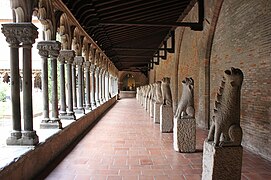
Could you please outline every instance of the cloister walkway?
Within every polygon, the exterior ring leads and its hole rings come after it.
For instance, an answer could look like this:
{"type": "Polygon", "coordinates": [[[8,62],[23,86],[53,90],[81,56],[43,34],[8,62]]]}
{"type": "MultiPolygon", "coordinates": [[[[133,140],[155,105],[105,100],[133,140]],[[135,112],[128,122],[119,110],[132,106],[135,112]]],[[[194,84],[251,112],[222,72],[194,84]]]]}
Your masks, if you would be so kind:
{"type": "MultiPolygon", "coordinates": [[[[173,141],[173,133],[160,133],[159,125],[153,123],[153,119],[148,114],[135,99],[121,99],[110,109],[74,148],[56,167],[53,171],[49,173],[46,179],[50,180],[63,179],[67,180],[74,179],[78,180],[111,179],[127,180],[140,179],[152,179],[159,180],[176,179],[180,180],[185,179],[201,179],[202,163],[202,144],[207,135],[207,131],[197,129],[197,151],[194,153],[179,153],[174,150],[172,145],[173,141]]],[[[244,149],[242,172],[242,179],[247,180],[260,180],[271,179],[271,163],[251,153],[244,149]]]]}

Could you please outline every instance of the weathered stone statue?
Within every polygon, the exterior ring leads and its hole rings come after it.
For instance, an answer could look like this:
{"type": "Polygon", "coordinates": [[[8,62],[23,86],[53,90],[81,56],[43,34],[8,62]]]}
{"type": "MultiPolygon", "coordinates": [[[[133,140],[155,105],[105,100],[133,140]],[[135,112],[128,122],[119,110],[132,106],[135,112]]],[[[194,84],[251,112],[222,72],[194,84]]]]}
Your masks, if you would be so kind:
{"type": "Polygon", "coordinates": [[[241,70],[236,68],[232,68],[229,70],[225,70],[223,78],[221,84],[217,93],[215,104],[214,113],[212,120],[212,124],[209,132],[208,137],[204,143],[203,154],[203,162],[202,179],[219,179],[223,180],[232,179],[241,179],[242,161],[243,149],[241,145],[242,137],[242,130],[240,126],[240,103],[241,89],[243,78],[243,74],[241,70]]]}
{"type": "Polygon", "coordinates": [[[221,84],[217,93],[214,110],[214,114],[212,120],[212,124],[208,136],[208,141],[214,141],[215,146],[237,146],[241,145],[242,137],[242,130],[240,126],[240,99],[241,89],[243,78],[243,74],[241,70],[232,67],[230,70],[225,70],[224,75],[221,84]]]}
{"type": "Polygon", "coordinates": [[[180,117],[189,118],[194,118],[195,114],[194,103],[194,81],[191,77],[189,78],[186,77],[182,82],[183,88],[182,95],[180,101],[179,101],[177,109],[174,117],[177,118],[182,118],[180,117]]]}
{"type": "Polygon", "coordinates": [[[170,88],[170,78],[168,77],[164,77],[162,80],[161,88],[163,100],[163,105],[173,106],[172,105],[172,96],[170,88]]]}
{"type": "Polygon", "coordinates": [[[174,149],[179,152],[195,152],[196,148],[196,121],[194,117],[195,117],[194,101],[194,80],[190,77],[191,78],[186,77],[182,82],[183,88],[182,95],[177,108],[174,118],[173,141],[174,149]]]}
{"type": "Polygon", "coordinates": [[[156,102],[157,103],[162,104],[163,103],[163,99],[161,87],[161,81],[157,81],[155,84],[156,88],[155,87],[156,93],[155,91],[156,95],[156,100],[155,98],[156,102]]]}
{"type": "Polygon", "coordinates": [[[172,96],[170,86],[170,78],[168,77],[164,77],[162,80],[161,89],[162,91],[163,103],[160,107],[160,131],[164,133],[167,132],[172,132],[173,130],[173,115],[172,100],[172,96]]]}

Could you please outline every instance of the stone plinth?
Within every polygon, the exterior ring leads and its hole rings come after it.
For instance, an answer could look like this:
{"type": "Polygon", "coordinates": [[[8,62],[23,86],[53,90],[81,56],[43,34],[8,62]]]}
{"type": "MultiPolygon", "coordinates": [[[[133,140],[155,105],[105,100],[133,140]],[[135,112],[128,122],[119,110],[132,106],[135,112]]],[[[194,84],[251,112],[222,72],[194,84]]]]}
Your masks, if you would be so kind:
{"type": "Polygon", "coordinates": [[[173,131],[173,108],[170,106],[165,105],[161,105],[160,108],[160,130],[162,133],[171,132],[173,131]]]}
{"type": "Polygon", "coordinates": [[[155,102],[151,100],[150,101],[150,112],[149,110],[150,114],[150,117],[153,118],[154,116],[154,104],[155,102]]]}
{"type": "Polygon", "coordinates": [[[183,153],[190,152],[195,152],[196,148],[196,122],[195,118],[174,118],[173,141],[174,139],[174,150],[180,152],[185,152],[183,153]]]}
{"type": "Polygon", "coordinates": [[[159,103],[156,103],[155,101],[154,106],[154,123],[160,123],[160,106],[163,104],[159,103]]]}
{"type": "Polygon", "coordinates": [[[209,142],[205,141],[204,143],[203,156],[203,163],[202,180],[218,180],[216,179],[223,180],[240,180],[241,178],[242,160],[243,150],[242,146],[226,147],[214,147],[213,142],[209,142]]]}

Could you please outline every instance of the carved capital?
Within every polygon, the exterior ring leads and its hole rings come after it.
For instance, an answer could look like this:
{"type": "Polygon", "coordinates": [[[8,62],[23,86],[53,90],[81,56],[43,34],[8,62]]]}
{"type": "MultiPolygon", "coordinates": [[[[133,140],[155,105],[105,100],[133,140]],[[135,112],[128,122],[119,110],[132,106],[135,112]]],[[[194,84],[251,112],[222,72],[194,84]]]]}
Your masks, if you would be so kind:
{"type": "Polygon", "coordinates": [[[72,64],[74,61],[75,52],[72,50],[61,50],[59,56],[59,61],[64,63],[66,62],[68,64],[72,64]]]}
{"type": "Polygon", "coordinates": [[[91,64],[89,61],[85,61],[84,63],[84,67],[89,68],[90,68],[91,64]]]}
{"type": "Polygon", "coordinates": [[[84,58],[81,56],[75,56],[74,59],[74,63],[77,65],[82,66],[84,62],[84,58]]]}
{"type": "Polygon", "coordinates": [[[96,66],[96,69],[95,70],[98,75],[100,71],[100,68],[96,66]]]}
{"type": "Polygon", "coordinates": [[[6,24],[2,24],[2,33],[5,35],[6,39],[7,42],[12,45],[22,43],[25,45],[31,45],[35,43],[35,39],[39,36],[38,35],[37,27],[31,23],[10,23],[6,24]]]}
{"type": "Polygon", "coordinates": [[[39,49],[39,54],[42,56],[46,57],[50,56],[51,57],[56,57],[60,54],[59,53],[61,47],[61,43],[57,41],[40,41],[42,42],[38,42],[37,47],[38,51],[39,49]]]}
{"type": "Polygon", "coordinates": [[[90,67],[90,72],[94,73],[96,68],[95,65],[92,64],[90,67]]]}

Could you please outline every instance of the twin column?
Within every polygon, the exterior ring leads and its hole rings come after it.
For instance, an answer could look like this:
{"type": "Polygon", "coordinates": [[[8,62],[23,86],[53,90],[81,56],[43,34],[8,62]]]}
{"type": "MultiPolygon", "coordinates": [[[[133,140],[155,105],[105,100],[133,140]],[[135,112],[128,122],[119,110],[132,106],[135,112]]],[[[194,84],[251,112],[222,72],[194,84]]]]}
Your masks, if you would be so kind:
{"type": "Polygon", "coordinates": [[[12,114],[13,130],[10,137],[8,137],[7,142],[8,145],[34,145],[38,143],[39,139],[36,133],[33,129],[33,116],[32,93],[32,58],[31,56],[32,44],[34,44],[35,40],[38,36],[37,27],[30,23],[12,23],[8,24],[3,24],[2,31],[6,38],[6,40],[10,45],[10,51],[11,83],[11,92],[12,114]],[[20,101],[19,64],[19,49],[21,43],[23,50],[23,109],[24,129],[22,132],[21,128],[21,112],[20,101]]]}

